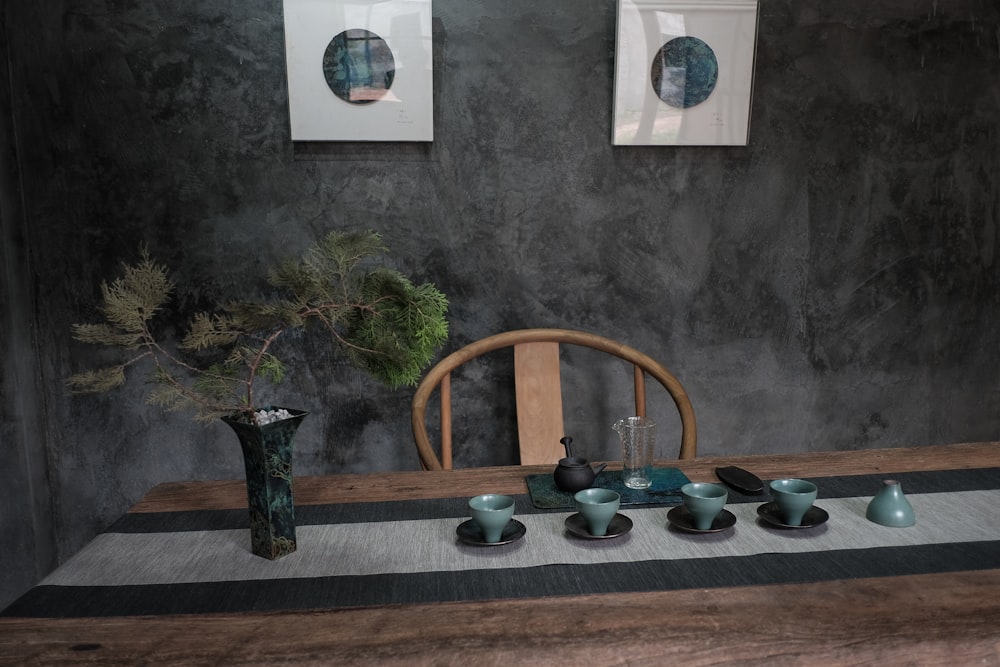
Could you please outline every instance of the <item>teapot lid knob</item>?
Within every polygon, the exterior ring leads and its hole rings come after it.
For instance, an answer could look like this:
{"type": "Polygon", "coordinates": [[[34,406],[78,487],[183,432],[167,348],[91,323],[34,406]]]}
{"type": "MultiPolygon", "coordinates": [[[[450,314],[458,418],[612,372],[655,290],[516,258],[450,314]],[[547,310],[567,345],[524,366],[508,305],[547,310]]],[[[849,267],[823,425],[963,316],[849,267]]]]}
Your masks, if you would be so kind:
{"type": "Polygon", "coordinates": [[[560,443],[564,445],[567,457],[573,457],[572,448],[571,450],[572,437],[568,436],[564,436],[564,437],[560,439],[560,443]]]}

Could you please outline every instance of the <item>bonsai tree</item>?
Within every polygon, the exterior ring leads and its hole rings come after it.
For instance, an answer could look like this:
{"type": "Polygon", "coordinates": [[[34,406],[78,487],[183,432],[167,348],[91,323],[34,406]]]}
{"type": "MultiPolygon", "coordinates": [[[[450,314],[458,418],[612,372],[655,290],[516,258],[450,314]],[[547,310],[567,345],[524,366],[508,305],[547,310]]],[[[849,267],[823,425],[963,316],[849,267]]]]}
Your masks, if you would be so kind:
{"type": "Polygon", "coordinates": [[[277,296],[265,300],[226,303],[216,313],[197,313],[182,340],[173,348],[158,339],[153,323],[175,289],[164,267],[153,261],[144,247],[139,263],[132,265],[123,263],[123,274],[112,282],[102,284],[104,322],[73,325],[73,337],[83,342],[123,349],[129,353],[121,363],[71,376],[66,382],[74,393],[103,392],[125,384],[127,370],[142,360],[152,361],[154,387],[147,400],[168,410],[194,409],[196,418],[205,421],[225,416],[256,424],[259,382],[280,383],[285,375],[285,364],[272,352],[283,335],[298,330],[323,333],[352,363],[393,388],[416,384],[424,368],[447,337],[447,299],[433,284],[414,285],[398,271],[375,265],[372,258],[387,251],[378,232],[359,233],[331,232],[298,260],[286,260],[270,271],[269,280],[277,296]]]}

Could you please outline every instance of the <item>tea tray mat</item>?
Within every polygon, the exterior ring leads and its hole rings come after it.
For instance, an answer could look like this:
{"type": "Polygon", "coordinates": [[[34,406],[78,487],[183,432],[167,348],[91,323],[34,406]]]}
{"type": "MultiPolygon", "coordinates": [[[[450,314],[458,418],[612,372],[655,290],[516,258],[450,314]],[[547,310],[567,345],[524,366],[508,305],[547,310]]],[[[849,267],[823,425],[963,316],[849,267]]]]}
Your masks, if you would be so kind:
{"type": "MultiPolygon", "coordinates": [[[[614,490],[621,495],[621,506],[640,505],[678,504],[683,502],[679,492],[680,487],[689,482],[689,478],[677,468],[653,468],[651,488],[644,490],[636,490],[624,486],[621,471],[603,471],[596,477],[592,486],[614,490]],[[676,489],[675,493],[655,493],[676,489]]],[[[540,509],[572,509],[575,505],[572,493],[556,488],[552,474],[534,474],[525,477],[533,506],[540,509]]]]}

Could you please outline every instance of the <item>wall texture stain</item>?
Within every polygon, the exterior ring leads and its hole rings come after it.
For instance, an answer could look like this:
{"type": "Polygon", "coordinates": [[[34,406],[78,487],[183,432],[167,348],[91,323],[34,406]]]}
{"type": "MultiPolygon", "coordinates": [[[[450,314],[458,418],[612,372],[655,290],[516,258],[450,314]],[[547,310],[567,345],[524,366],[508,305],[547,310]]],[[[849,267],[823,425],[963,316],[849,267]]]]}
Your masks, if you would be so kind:
{"type": "MultiPolygon", "coordinates": [[[[15,259],[0,293],[4,316],[2,443],[12,483],[0,490],[0,560],[19,564],[0,583],[0,606],[82,546],[158,482],[241,476],[240,448],[223,423],[204,426],[145,405],[139,377],[126,390],[90,398],[67,396],[62,379],[107,357],[71,339],[71,323],[93,321],[101,284],[145,242],[181,287],[160,326],[174,336],[191,314],[223,298],[259,293],[270,264],[301,251],[327,229],[374,229],[383,233],[396,266],[417,280],[433,280],[452,300],[448,350],[503,329],[562,325],[618,338],[662,360],[684,383],[695,405],[701,455],[866,448],[995,439],[1000,431],[1000,272],[997,267],[1000,157],[1000,7],[992,0],[762,0],[748,147],[611,147],[615,3],[590,0],[434,0],[435,142],[420,146],[365,144],[294,147],[289,137],[281,0],[144,3],[121,0],[59,0],[2,6],[9,70],[2,139],[10,156],[1,193],[4,255],[15,259]],[[12,397],[36,397],[25,414],[12,397]]],[[[409,429],[410,390],[383,389],[317,342],[288,351],[291,370],[272,402],[310,411],[296,438],[296,471],[304,474],[419,468],[409,429]]],[[[513,398],[496,386],[510,382],[511,361],[497,357],[456,377],[459,465],[515,463],[513,398]]],[[[594,460],[618,456],[611,423],[628,411],[629,371],[576,351],[566,353],[566,429],[583,454],[594,460]]],[[[663,396],[651,391],[665,457],[676,451],[678,421],[663,396]]]]}

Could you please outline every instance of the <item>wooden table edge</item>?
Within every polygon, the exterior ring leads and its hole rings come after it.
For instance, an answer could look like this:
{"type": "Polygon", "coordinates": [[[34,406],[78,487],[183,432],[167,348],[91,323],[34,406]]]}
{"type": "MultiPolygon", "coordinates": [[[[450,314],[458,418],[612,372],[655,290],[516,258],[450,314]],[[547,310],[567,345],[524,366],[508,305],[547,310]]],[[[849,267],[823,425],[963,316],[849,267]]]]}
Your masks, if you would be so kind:
{"type": "MultiPolygon", "coordinates": [[[[790,476],[806,476],[814,478],[837,475],[890,473],[941,469],[983,468],[1000,466],[1000,442],[987,442],[932,445],[902,448],[710,457],[682,461],[662,460],[657,465],[678,467],[694,481],[718,481],[714,471],[717,466],[736,465],[752,471],[764,480],[790,476]]],[[[552,472],[554,465],[490,467],[441,471],[400,471],[296,477],[293,485],[296,505],[403,500],[427,498],[470,496],[485,492],[527,494],[525,475],[552,472]]],[[[128,511],[135,513],[217,509],[238,509],[246,507],[245,483],[241,480],[208,480],[204,481],[169,482],[158,484],[128,511]]],[[[609,469],[620,468],[620,462],[609,462],[609,469]]]]}
{"type": "Polygon", "coordinates": [[[968,664],[995,664],[1000,652],[1000,568],[973,572],[853,579],[811,583],[521,599],[258,613],[59,619],[1,618],[0,623],[0,664],[48,665],[107,660],[106,664],[260,665],[283,661],[308,664],[426,664],[459,664],[500,656],[519,664],[684,664],[688,666],[766,664],[870,664],[885,659],[891,664],[968,664]]]}

